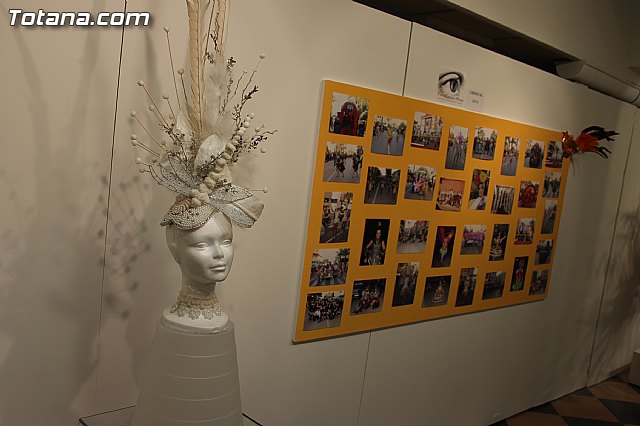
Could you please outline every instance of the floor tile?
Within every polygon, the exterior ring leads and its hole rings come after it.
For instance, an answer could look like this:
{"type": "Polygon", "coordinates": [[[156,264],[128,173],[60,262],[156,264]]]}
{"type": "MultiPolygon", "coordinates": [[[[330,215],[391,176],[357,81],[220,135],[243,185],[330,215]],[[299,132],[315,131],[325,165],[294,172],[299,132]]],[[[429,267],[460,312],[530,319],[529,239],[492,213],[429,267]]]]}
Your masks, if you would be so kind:
{"type": "Polygon", "coordinates": [[[528,411],[538,412],[539,413],[554,414],[558,414],[554,407],[552,406],[550,402],[532,408],[528,411]]]}
{"type": "Polygon", "coordinates": [[[572,395],[581,396],[585,396],[592,397],[594,396],[590,390],[588,389],[590,388],[581,388],[583,389],[576,390],[576,391],[572,393],[572,395]]]}
{"type": "Polygon", "coordinates": [[[602,400],[602,402],[606,407],[611,412],[618,418],[620,422],[634,424],[640,424],[640,404],[622,401],[602,400]]]}
{"type": "Polygon", "coordinates": [[[550,414],[530,412],[524,412],[507,419],[507,425],[512,426],[567,426],[567,423],[559,416],[550,414]]]}
{"type": "Polygon", "coordinates": [[[603,403],[596,398],[590,397],[568,395],[552,402],[553,406],[560,415],[565,416],[617,422],[618,420],[607,408],[603,403]]]}
{"type": "Polygon", "coordinates": [[[625,401],[629,402],[640,403],[640,393],[637,392],[627,384],[622,382],[611,382],[607,381],[593,386],[589,388],[590,392],[596,397],[600,399],[604,399],[625,401]]]}
{"type": "Polygon", "coordinates": [[[572,417],[563,417],[564,421],[566,422],[568,426],[620,426],[623,424],[619,422],[613,422],[598,420],[580,418],[572,417]]]}

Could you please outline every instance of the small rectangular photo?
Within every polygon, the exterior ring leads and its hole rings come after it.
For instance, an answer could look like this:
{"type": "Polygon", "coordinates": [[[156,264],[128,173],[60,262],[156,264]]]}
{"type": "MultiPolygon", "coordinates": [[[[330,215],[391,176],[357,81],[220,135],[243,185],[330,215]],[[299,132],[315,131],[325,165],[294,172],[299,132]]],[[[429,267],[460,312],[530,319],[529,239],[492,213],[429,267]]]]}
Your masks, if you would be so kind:
{"type": "Polygon", "coordinates": [[[477,280],[478,268],[461,268],[460,278],[456,300],[455,306],[467,306],[472,304],[474,296],[477,280]]]}
{"type": "Polygon", "coordinates": [[[553,141],[549,141],[547,151],[546,161],[545,163],[546,167],[551,168],[562,168],[563,159],[563,155],[562,144],[559,142],[553,141]]]}
{"type": "Polygon", "coordinates": [[[446,178],[440,178],[440,181],[438,197],[436,203],[436,210],[440,210],[456,212],[460,212],[461,208],[464,191],[465,182],[461,180],[450,179],[446,178]]]}
{"type": "Polygon", "coordinates": [[[451,126],[449,131],[448,146],[445,168],[457,170],[464,170],[466,161],[468,142],[468,128],[457,126],[451,126]]]}
{"type": "Polygon", "coordinates": [[[490,170],[474,169],[472,176],[469,205],[469,210],[485,210],[487,194],[490,180],[490,170]]]}
{"type": "Polygon", "coordinates": [[[518,207],[523,208],[535,208],[536,206],[539,189],[539,182],[525,180],[521,181],[519,197],[518,202],[518,207]]]}
{"type": "Polygon", "coordinates": [[[429,201],[433,199],[434,190],[436,181],[437,169],[432,167],[412,164],[408,165],[407,183],[405,187],[404,198],[407,199],[429,201]]]}
{"type": "Polygon", "coordinates": [[[432,267],[448,267],[450,266],[453,253],[453,247],[455,242],[456,226],[438,226],[436,234],[436,240],[432,260],[432,267]]]}
{"type": "Polygon", "coordinates": [[[544,153],[544,142],[537,141],[533,140],[528,140],[525,153],[524,167],[532,168],[536,168],[540,169],[542,166],[543,157],[544,153]]]}
{"type": "Polygon", "coordinates": [[[496,143],[498,135],[496,130],[478,126],[475,129],[474,143],[473,147],[472,156],[474,158],[485,160],[493,160],[495,153],[496,143]]]}
{"type": "Polygon", "coordinates": [[[338,327],[341,322],[344,300],[344,291],[335,291],[331,292],[311,293],[307,295],[306,310],[303,328],[306,331],[328,328],[338,327]]]}
{"type": "Polygon", "coordinates": [[[331,243],[346,242],[348,238],[353,197],[353,193],[349,192],[324,192],[323,210],[320,237],[320,243],[331,243]]]}
{"type": "Polygon", "coordinates": [[[435,150],[439,150],[443,124],[443,118],[436,115],[427,114],[420,112],[415,112],[414,117],[413,129],[411,143],[412,147],[435,150]]]}
{"type": "Polygon", "coordinates": [[[399,229],[397,251],[398,254],[409,254],[424,253],[428,234],[429,222],[425,220],[401,220],[399,229]]]}
{"type": "Polygon", "coordinates": [[[386,288],[386,278],[381,278],[379,279],[375,279],[355,281],[353,291],[350,310],[351,315],[367,314],[381,312],[386,288]]]}
{"type": "Polygon", "coordinates": [[[554,231],[554,225],[557,213],[558,200],[546,200],[545,205],[542,228],[541,231],[542,234],[552,234],[554,231]]]}
{"type": "Polygon", "coordinates": [[[408,263],[399,263],[398,265],[392,303],[393,307],[399,306],[412,305],[414,301],[417,278],[419,271],[419,262],[410,262],[408,263]]]}
{"type": "Polygon", "coordinates": [[[534,236],[535,230],[535,218],[519,218],[516,229],[515,244],[518,245],[532,244],[534,236]]]}
{"type": "Polygon", "coordinates": [[[536,250],[535,261],[535,265],[546,264],[550,264],[551,260],[553,248],[553,240],[549,239],[545,240],[539,240],[536,250]]]}
{"type": "Polygon", "coordinates": [[[504,260],[506,249],[507,241],[509,230],[509,224],[495,224],[494,227],[489,256],[489,261],[500,261],[504,260]]]}
{"type": "Polygon", "coordinates": [[[385,260],[386,250],[390,221],[389,219],[366,219],[365,224],[361,256],[359,264],[361,266],[368,266],[383,265],[385,260]]]}
{"type": "Polygon", "coordinates": [[[447,275],[445,276],[435,276],[426,278],[425,291],[422,306],[423,308],[447,305],[451,283],[451,275],[447,275]]]}
{"type": "Polygon", "coordinates": [[[329,133],[363,137],[367,126],[367,122],[369,102],[368,99],[335,92],[332,95],[332,106],[329,127],[329,133]]]}
{"type": "Polygon", "coordinates": [[[482,254],[486,235],[487,225],[464,225],[463,238],[461,249],[461,255],[471,255],[482,254]]]}
{"type": "Polygon", "coordinates": [[[406,134],[407,122],[404,120],[376,115],[374,120],[373,139],[372,138],[371,152],[381,154],[400,156],[403,154],[405,134],[406,134]]]}
{"type": "Polygon", "coordinates": [[[517,166],[519,155],[520,146],[520,142],[519,138],[515,137],[507,136],[505,139],[505,145],[503,155],[501,170],[501,175],[511,176],[515,176],[517,171],[517,166]]]}
{"type": "Polygon", "coordinates": [[[345,284],[347,275],[350,252],[350,248],[340,248],[336,249],[317,249],[312,252],[312,261],[310,279],[310,286],[319,286],[345,284]]]}
{"type": "Polygon", "coordinates": [[[512,213],[512,209],[515,193],[515,188],[507,186],[496,185],[493,197],[491,213],[496,214],[500,214],[509,215],[512,213]]]}
{"type": "Polygon", "coordinates": [[[548,198],[558,198],[561,184],[562,172],[545,172],[545,177],[543,191],[543,197],[548,198]]]}
{"type": "Polygon", "coordinates": [[[538,271],[533,271],[532,275],[531,286],[530,285],[529,295],[533,295],[542,294],[546,291],[548,280],[549,270],[536,270],[538,271]]]}
{"type": "Polygon", "coordinates": [[[396,204],[397,200],[400,175],[400,170],[396,169],[377,167],[368,167],[364,201],[365,204],[396,204]]]}
{"type": "Polygon", "coordinates": [[[482,299],[484,300],[498,298],[502,297],[503,293],[506,276],[506,272],[502,271],[498,271],[496,272],[488,272],[485,276],[485,278],[482,299]]]}
{"type": "Polygon", "coordinates": [[[511,282],[510,291],[521,291],[524,287],[529,258],[528,256],[515,257],[513,271],[511,282]]]}
{"type": "Polygon", "coordinates": [[[340,144],[328,141],[325,153],[325,158],[323,174],[323,181],[330,182],[359,183],[360,179],[363,154],[364,150],[362,146],[358,145],[344,144],[340,144]]]}

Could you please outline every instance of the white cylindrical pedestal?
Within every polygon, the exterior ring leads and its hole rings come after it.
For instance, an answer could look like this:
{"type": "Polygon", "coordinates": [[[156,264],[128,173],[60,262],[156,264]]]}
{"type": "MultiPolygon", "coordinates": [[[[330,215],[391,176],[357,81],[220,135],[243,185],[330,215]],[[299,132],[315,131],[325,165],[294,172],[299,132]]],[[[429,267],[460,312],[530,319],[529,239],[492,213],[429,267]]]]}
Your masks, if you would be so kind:
{"type": "Polygon", "coordinates": [[[234,329],[231,321],[227,330],[213,334],[197,334],[170,329],[160,321],[157,327],[150,360],[142,384],[132,426],[194,426],[241,426],[243,422],[241,404],[234,329]]]}

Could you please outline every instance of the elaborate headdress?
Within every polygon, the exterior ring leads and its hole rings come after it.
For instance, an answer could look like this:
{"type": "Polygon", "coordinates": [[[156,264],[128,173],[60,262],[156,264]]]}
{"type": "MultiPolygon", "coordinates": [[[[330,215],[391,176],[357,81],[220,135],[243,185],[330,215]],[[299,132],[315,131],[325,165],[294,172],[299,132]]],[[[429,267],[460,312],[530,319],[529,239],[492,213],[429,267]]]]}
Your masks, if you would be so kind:
{"type": "MultiPolygon", "coordinates": [[[[232,57],[225,59],[224,48],[228,10],[228,0],[186,0],[189,22],[189,97],[185,86],[183,69],[174,70],[168,26],[164,28],[166,33],[178,111],[176,115],[168,94],[163,95],[168,111],[164,113],[148,91],[143,81],[137,82],[145,91],[150,102],[149,109],[156,117],[160,127],[169,137],[170,141],[158,141],[139,119],[135,111],[130,114],[141,126],[156,146],[150,147],[132,133],[131,143],[153,155],[150,165],[137,158],[140,172],[149,172],[157,183],[178,194],[175,202],[161,222],[162,226],[173,225],[184,230],[199,228],[217,211],[222,212],[241,227],[250,228],[259,217],[264,206],[248,189],[232,184],[230,167],[237,162],[241,153],[255,149],[275,132],[260,126],[251,130],[254,114],[244,114],[244,106],[258,90],[258,86],[251,84],[258,67],[254,68],[245,81],[246,71],[235,82],[232,73],[235,61],[232,57]],[[181,103],[176,77],[178,73],[181,82],[183,98],[181,103]]],[[[258,64],[266,57],[261,54],[258,64]]]]}

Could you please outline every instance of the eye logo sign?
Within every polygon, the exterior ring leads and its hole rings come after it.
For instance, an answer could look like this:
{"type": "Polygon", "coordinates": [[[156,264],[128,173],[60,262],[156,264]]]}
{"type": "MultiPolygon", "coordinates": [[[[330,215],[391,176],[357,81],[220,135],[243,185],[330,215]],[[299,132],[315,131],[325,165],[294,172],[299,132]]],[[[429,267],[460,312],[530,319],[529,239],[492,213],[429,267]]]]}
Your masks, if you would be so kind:
{"type": "Polygon", "coordinates": [[[461,104],[464,102],[464,90],[465,78],[463,73],[456,71],[447,70],[442,72],[439,74],[437,95],[439,99],[450,103],[461,104]]]}

